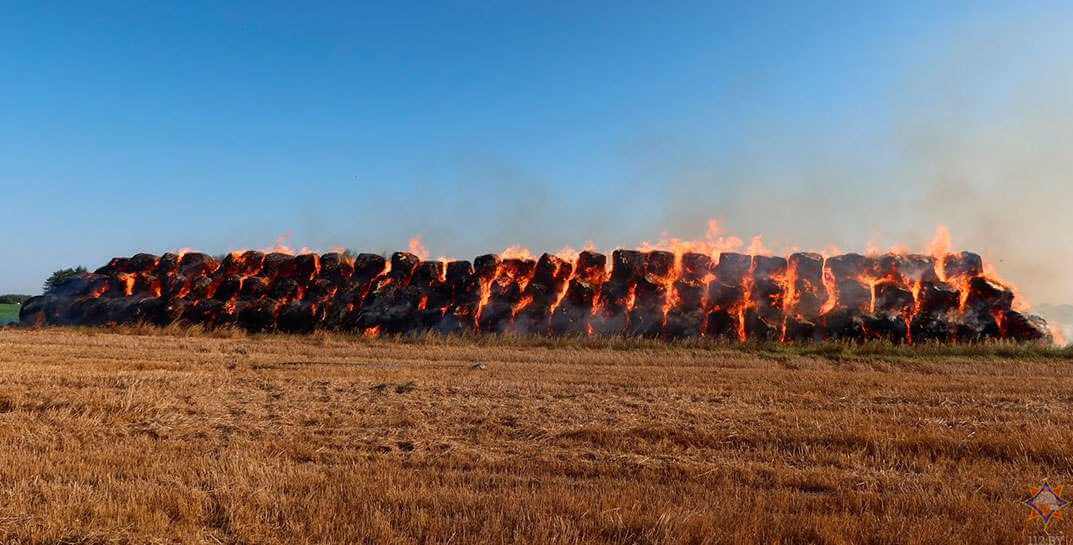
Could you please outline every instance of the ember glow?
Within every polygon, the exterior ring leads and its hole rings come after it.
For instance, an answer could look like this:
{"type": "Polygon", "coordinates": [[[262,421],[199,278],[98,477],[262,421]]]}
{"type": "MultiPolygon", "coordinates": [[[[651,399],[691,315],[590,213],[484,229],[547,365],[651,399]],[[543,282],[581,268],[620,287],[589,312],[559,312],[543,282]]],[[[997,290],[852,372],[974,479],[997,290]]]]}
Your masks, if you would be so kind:
{"type": "Polygon", "coordinates": [[[294,252],[280,242],[270,250],[232,251],[220,261],[196,251],[116,258],[96,271],[74,278],[51,293],[31,300],[21,309],[24,324],[181,323],[239,327],[252,331],[309,332],[318,329],[359,331],[368,336],[434,331],[446,334],[468,332],[560,335],[624,335],[667,339],[705,337],[742,342],[760,341],[881,340],[897,343],[976,342],[992,339],[1041,342],[1058,341],[1041,318],[1028,314],[1016,290],[976,253],[952,251],[948,232],[943,227],[925,252],[869,250],[868,254],[798,251],[774,256],[759,236],[749,241],[722,235],[714,221],[703,239],[694,241],[669,238],[603,254],[589,245],[580,252],[568,248],[538,256],[520,245],[470,260],[432,259],[418,236],[411,241],[410,251],[390,255],[294,252]]]}

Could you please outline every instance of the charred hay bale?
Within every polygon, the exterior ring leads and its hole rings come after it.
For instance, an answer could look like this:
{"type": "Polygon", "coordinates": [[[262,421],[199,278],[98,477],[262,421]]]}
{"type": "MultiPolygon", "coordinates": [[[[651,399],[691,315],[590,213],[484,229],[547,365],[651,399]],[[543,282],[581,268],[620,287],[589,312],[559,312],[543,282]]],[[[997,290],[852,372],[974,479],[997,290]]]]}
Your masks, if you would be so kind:
{"type": "Polygon", "coordinates": [[[221,319],[221,315],[225,314],[225,303],[214,299],[199,299],[201,300],[192,301],[186,306],[180,319],[181,322],[192,325],[200,325],[206,328],[212,328],[216,326],[221,319]]]}
{"type": "Polygon", "coordinates": [[[474,274],[463,280],[457,285],[453,287],[451,298],[451,307],[467,306],[476,305],[480,303],[482,293],[481,284],[481,279],[474,274]]]}
{"type": "Polygon", "coordinates": [[[159,257],[153,254],[145,253],[139,253],[132,256],[128,261],[127,265],[127,270],[120,272],[137,273],[152,273],[156,269],[159,257]]]}
{"type": "Polygon", "coordinates": [[[955,324],[955,332],[956,340],[961,343],[975,343],[1002,337],[1001,327],[996,317],[1002,314],[993,314],[986,312],[967,312],[955,324]]]}
{"type": "Polygon", "coordinates": [[[174,300],[165,300],[164,319],[164,325],[177,324],[185,312],[187,307],[193,304],[192,302],[180,299],[174,300]]]}
{"type": "MultiPolygon", "coordinates": [[[[658,337],[661,333],[664,314],[663,309],[667,297],[666,287],[658,276],[654,274],[648,274],[635,284],[635,304],[630,312],[626,332],[627,336],[658,337]]],[[[671,257],[673,262],[673,253],[671,257]]]]}
{"type": "Polygon", "coordinates": [[[752,256],[731,252],[725,252],[720,254],[715,270],[715,275],[719,283],[730,286],[741,286],[751,267],[752,261],[752,256]]]}
{"type": "Polygon", "coordinates": [[[728,310],[739,307],[745,304],[745,288],[741,285],[728,284],[718,281],[713,281],[708,286],[708,305],[714,309],[724,309],[728,310]]]}
{"type": "Polygon", "coordinates": [[[960,291],[948,284],[941,282],[922,282],[918,296],[918,304],[920,313],[932,315],[947,314],[957,310],[960,304],[960,291]]]}
{"type": "Polygon", "coordinates": [[[1005,287],[984,277],[976,276],[969,281],[966,299],[966,307],[969,312],[989,314],[996,312],[1005,312],[1011,310],[1014,297],[1013,292],[1005,287]]]}
{"type": "Polygon", "coordinates": [[[76,323],[88,325],[101,325],[132,324],[144,321],[139,313],[140,305],[145,298],[137,295],[137,297],[86,299],[76,309],[72,308],[71,316],[76,313],[81,314],[80,319],[76,323]]]}
{"type": "Polygon", "coordinates": [[[81,325],[87,325],[92,326],[105,324],[107,319],[108,307],[107,301],[101,298],[84,297],[70,301],[70,305],[64,312],[65,316],[58,316],[54,318],[62,321],[49,322],[56,324],[63,324],[67,323],[81,325]]]}
{"type": "Polygon", "coordinates": [[[94,274],[106,275],[114,277],[117,274],[123,272],[127,272],[129,259],[125,257],[114,257],[105,265],[95,270],[94,274]]]}
{"type": "Polygon", "coordinates": [[[169,275],[178,273],[179,270],[180,256],[174,253],[164,253],[157,262],[156,272],[157,276],[163,278],[169,275]]]}
{"type": "Polygon", "coordinates": [[[493,299],[483,306],[478,317],[478,327],[480,331],[496,333],[504,332],[508,330],[513,316],[513,305],[509,301],[502,299],[493,299]]]}
{"type": "MultiPolygon", "coordinates": [[[[58,295],[52,293],[29,298],[20,306],[19,319],[21,324],[30,326],[59,325],[69,323],[67,318],[75,301],[72,296],[58,295]]],[[[92,300],[95,298],[86,298],[92,300]]]]}
{"type": "Polygon", "coordinates": [[[137,323],[144,323],[159,326],[164,326],[168,324],[167,301],[160,297],[142,297],[136,303],[135,315],[137,323]]]}
{"type": "Polygon", "coordinates": [[[575,265],[576,269],[575,276],[583,281],[594,285],[603,283],[607,278],[607,257],[601,253],[586,250],[579,253],[577,261],[575,265]]]}
{"type": "Polygon", "coordinates": [[[900,272],[905,261],[905,255],[891,252],[874,257],[871,261],[871,269],[866,272],[867,276],[879,279],[884,279],[892,281],[904,282],[900,272]]]}
{"type": "Polygon", "coordinates": [[[872,340],[878,340],[890,342],[894,344],[901,344],[907,341],[909,330],[909,326],[904,317],[896,314],[885,314],[873,315],[867,314],[863,316],[866,338],[872,340]]]}
{"type": "Polygon", "coordinates": [[[819,292],[814,290],[800,291],[794,291],[790,307],[791,311],[809,321],[816,320],[821,313],[827,301],[826,289],[819,292]]]}
{"type": "Polygon", "coordinates": [[[903,256],[898,262],[898,273],[901,279],[907,283],[922,282],[935,282],[939,281],[935,268],[936,261],[934,257],[925,255],[915,254],[909,254],[903,256]]]}
{"type": "Polygon", "coordinates": [[[160,279],[155,275],[151,273],[136,273],[135,280],[132,293],[136,295],[146,295],[159,296],[162,291],[162,285],[160,279]]]}
{"type": "Polygon", "coordinates": [[[321,324],[322,329],[335,330],[346,330],[351,329],[348,319],[352,316],[352,311],[356,306],[354,296],[355,290],[350,286],[338,287],[333,286],[335,293],[331,298],[321,303],[324,307],[323,318],[321,324]]]}
{"type": "Polygon", "coordinates": [[[211,277],[203,275],[199,275],[191,279],[189,283],[189,288],[185,296],[187,299],[194,300],[204,299],[210,296],[214,290],[214,283],[211,277]]]}
{"type": "Polygon", "coordinates": [[[595,332],[604,335],[616,335],[624,332],[628,321],[628,307],[634,291],[635,281],[629,278],[617,277],[612,274],[611,280],[601,285],[598,300],[599,305],[590,322],[595,332]]]}
{"type": "Polygon", "coordinates": [[[267,279],[284,278],[293,276],[295,270],[292,264],[294,256],[286,253],[278,252],[272,252],[265,255],[259,275],[267,279]]]}
{"type": "Polygon", "coordinates": [[[579,335],[586,334],[588,331],[590,313],[576,307],[565,305],[561,305],[555,309],[549,321],[549,331],[554,335],[579,335]]]}
{"type": "Polygon", "coordinates": [[[239,302],[233,301],[226,302],[221,302],[221,306],[216,315],[216,321],[212,326],[217,328],[222,327],[228,327],[237,326],[238,320],[238,308],[239,302]]]}
{"type": "Polygon", "coordinates": [[[977,254],[963,251],[953,254],[946,254],[943,259],[943,270],[946,278],[950,279],[958,277],[974,277],[983,274],[983,267],[982,258],[977,254]]]}
{"type": "Polygon", "coordinates": [[[550,321],[550,328],[553,334],[583,334],[588,332],[589,318],[593,311],[593,304],[599,292],[599,286],[585,281],[579,278],[574,278],[570,283],[563,299],[554,312],[550,321]]]}
{"type": "Polygon", "coordinates": [[[656,250],[645,253],[645,271],[647,275],[652,275],[660,279],[668,279],[674,276],[675,268],[675,256],[672,252],[659,250],[656,250]]]}
{"type": "Polygon", "coordinates": [[[396,281],[404,283],[409,281],[420,261],[416,255],[406,252],[395,252],[390,256],[391,268],[388,275],[396,281]]]}
{"type": "Polygon", "coordinates": [[[353,276],[354,270],[354,266],[350,259],[338,252],[331,252],[323,254],[320,258],[320,270],[319,274],[320,278],[326,279],[336,284],[340,284],[348,280],[353,276]]]}
{"type": "Polygon", "coordinates": [[[787,261],[787,267],[788,271],[792,271],[792,276],[799,281],[805,281],[807,286],[822,286],[823,262],[823,258],[820,254],[807,252],[798,252],[790,255],[787,261]]]}
{"type": "Polygon", "coordinates": [[[101,295],[101,297],[113,298],[118,297],[124,297],[132,294],[136,280],[135,275],[128,273],[117,273],[109,278],[109,287],[101,295]]]}
{"type": "Polygon", "coordinates": [[[240,300],[249,301],[260,299],[268,294],[270,287],[269,279],[259,276],[254,276],[243,279],[239,294],[240,300]]]}
{"type": "Polygon", "coordinates": [[[183,255],[179,262],[179,269],[180,273],[188,277],[193,278],[198,276],[207,275],[215,271],[219,266],[215,259],[206,254],[198,252],[190,252],[183,255]]]}
{"type": "Polygon", "coordinates": [[[594,334],[605,336],[609,336],[622,335],[628,324],[628,316],[625,309],[610,309],[606,307],[602,307],[599,312],[589,318],[589,326],[594,334]]]}
{"type": "Polygon", "coordinates": [[[489,286],[489,297],[487,303],[482,307],[478,320],[478,327],[481,331],[494,332],[504,332],[510,330],[515,313],[523,307],[524,288],[531,278],[535,271],[536,262],[531,259],[512,258],[503,260],[499,265],[498,273],[489,286]]]}
{"type": "Polygon", "coordinates": [[[919,281],[939,281],[938,277],[935,271],[935,259],[930,256],[915,254],[902,254],[890,252],[873,258],[871,262],[871,270],[866,274],[873,278],[896,282],[902,284],[912,284],[919,281]]]}
{"type": "Polygon", "coordinates": [[[343,331],[351,331],[359,329],[357,325],[358,316],[362,306],[352,302],[352,291],[344,292],[340,290],[332,300],[325,304],[325,314],[322,325],[324,329],[343,331]]]}
{"type": "Polygon", "coordinates": [[[566,284],[572,272],[572,265],[559,257],[545,253],[537,262],[532,279],[526,286],[523,296],[524,306],[515,318],[515,331],[523,333],[543,333],[547,331],[553,307],[567,288],[566,284]]]}
{"type": "Polygon", "coordinates": [[[706,318],[706,324],[705,335],[711,338],[729,340],[741,340],[744,333],[744,329],[738,312],[731,312],[728,310],[719,308],[710,312],[706,318]]]}
{"type": "Polygon", "coordinates": [[[455,260],[447,263],[445,273],[445,281],[453,290],[457,290],[466,284],[469,279],[474,276],[474,269],[471,263],[465,260],[455,260]]]}
{"type": "Polygon", "coordinates": [[[453,290],[444,280],[446,272],[445,263],[437,261],[437,266],[433,268],[425,266],[423,261],[416,271],[411,285],[419,290],[419,297],[417,327],[422,330],[434,329],[445,316],[452,302],[453,290]]]}
{"type": "Polygon", "coordinates": [[[171,300],[184,298],[190,290],[191,284],[191,280],[185,276],[180,274],[167,276],[163,284],[163,296],[167,299],[171,300]]]}
{"type": "Polygon", "coordinates": [[[825,263],[825,268],[836,282],[847,280],[855,280],[867,274],[873,267],[871,259],[860,254],[851,253],[841,255],[828,258],[825,263]]]}
{"type": "Polygon", "coordinates": [[[49,291],[48,295],[64,297],[77,297],[88,296],[99,297],[113,287],[112,278],[103,274],[91,273],[80,273],[71,277],[52,287],[49,291]]]}
{"type": "Polygon", "coordinates": [[[673,284],[674,296],[674,304],[673,308],[683,310],[689,312],[702,309],[706,287],[702,282],[687,280],[684,277],[673,284]]]}
{"type": "Polygon", "coordinates": [[[429,331],[440,331],[440,325],[446,317],[446,313],[445,308],[433,308],[419,309],[417,312],[416,324],[411,328],[410,332],[419,333],[429,331]]]}
{"type": "Polygon", "coordinates": [[[664,316],[662,311],[656,311],[652,309],[635,309],[629,313],[626,329],[626,335],[636,337],[656,338],[662,335],[664,316]]]}
{"type": "Polygon", "coordinates": [[[296,255],[291,262],[294,269],[294,278],[301,284],[305,285],[313,279],[317,277],[320,271],[320,258],[318,254],[311,253],[296,255]]]}
{"type": "Polygon", "coordinates": [[[362,306],[359,312],[357,323],[357,327],[362,330],[379,327],[381,332],[395,334],[406,333],[415,325],[418,313],[421,294],[419,289],[413,286],[402,286],[398,284],[389,284],[371,295],[369,302],[362,306]]]}
{"type": "Polygon", "coordinates": [[[915,315],[910,324],[910,332],[913,344],[932,343],[948,343],[952,341],[957,333],[957,325],[947,313],[930,313],[922,312],[915,315]]]}
{"type": "Polygon", "coordinates": [[[443,317],[446,321],[450,315],[449,323],[436,329],[442,332],[451,333],[460,332],[464,330],[472,329],[476,321],[475,314],[481,298],[481,279],[476,275],[470,261],[449,261],[445,272],[446,280],[445,286],[449,294],[446,313],[443,317]]]}
{"type": "Polygon", "coordinates": [[[823,258],[820,254],[799,252],[790,255],[788,259],[787,272],[792,290],[788,306],[789,310],[811,322],[817,318],[827,300],[828,295],[823,282],[823,258]]]}
{"type": "Polygon", "coordinates": [[[521,334],[545,334],[548,332],[551,315],[550,307],[544,306],[536,306],[529,304],[519,311],[514,318],[510,328],[511,331],[521,334]]]}
{"type": "Polygon", "coordinates": [[[238,297],[243,285],[243,278],[235,273],[222,278],[219,283],[212,297],[219,301],[227,301],[238,297]]]}
{"type": "Polygon", "coordinates": [[[1037,342],[1043,344],[1053,344],[1053,337],[1045,320],[1041,317],[1011,310],[1004,313],[1003,325],[1006,337],[1021,342],[1037,342]]]}
{"type": "Polygon", "coordinates": [[[822,315],[818,323],[822,338],[829,340],[842,341],[864,341],[867,337],[865,321],[865,314],[857,308],[845,307],[840,306],[822,315]]]}
{"type": "Polygon", "coordinates": [[[224,259],[221,268],[227,275],[246,276],[251,276],[259,273],[265,258],[264,253],[258,251],[250,250],[251,251],[229,253],[224,259]]]}
{"type": "Polygon", "coordinates": [[[756,309],[751,307],[746,309],[744,316],[746,340],[756,342],[771,342],[778,341],[781,336],[781,317],[776,320],[764,316],[756,309]]]}
{"type": "Polygon", "coordinates": [[[780,276],[758,276],[755,281],[750,291],[751,297],[760,316],[768,321],[778,323],[782,320],[785,289],[780,276]]]}
{"type": "Polygon", "coordinates": [[[317,327],[323,315],[323,310],[321,306],[311,302],[299,302],[295,301],[283,305],[279,313],[277,324],[279,330],[288,333],[309,333],[314,331],[317,327]]]}
{"type": "Polygon", "coordinates": [[[517,258],[509,258],[503,260],[500,265],[500,271],[499,278],[507,277],[515,281],[524,279],[528,282],[532,277],[535,272],[536,265],[536,261],[531,259],[517,258]]]}
{"type": "Polygon", "coordinates": [[[782,257],[757,255],[753,257],[752,267],[754,280],[757,281],[767,280],[772,281],[781,281],[786,275],[788,267],[788,260],[782,257]]]}
{"type": "Polygon", "coordinates": [[[120,323],[117,319],[125,308],[126,298],[83,298],[75,300],[67,312],[66,323],[82,325],[104,325],[120,323]]]}
{"type": "Polygon", "coordinates": [[[600,285],[590,283],[580,279],[573,279],[569,286],[563,303],[590,312],[600,292],[600,285]]]}
{"type": "Polygon", "coordinates": [[[704,311],[698,308],[690,310],[677,307],[670,310],[667,315],[663,329],[663,335],[668,338],[673,339],[677,339],[698,336],[701,332],[704,322],[705,315],[704,311]]]}
{"type": "Polygon", "coordinates": [[[681,268],[681,279],[689,282],[694,282],[701,283],[710,275],[714,273],[714,266],[711,257],[707,255],[693,252],[687,252],[682,255],[681,268]]]}
{"type": "Polygon", "coordinates": [[[421,306],[426,310],[434,310],[439,311],[442,315],[452,303],[452,292],[450,286],[443,283],[437,283],[428,288],[422,288],[421,292],[423,304],[421,306]]]}
{"type": "Polygon", "coordinates": [[[516,310],[525,310],[533,308],[537,308],[545,310],[549,309],[551,305],[555,303],[558,295],[554,288],[542,283],[530,282],[525,288],[522,296],[519,300],[520,304],[516,310]]]}
{"type": "Polygon", "coordinates": [[[624,282],[628,283],[633,282],[643,277],[645,268],[645,257],[643,253],[638,251],[618,249],[612,253],[612,261],[613,263],[611,277],[612,281],[624,282]]]}
{"type": "Polygon", "coordinates": [[[818,341],[822,340],[820,331],[815,323],[797,315],[793,315],[786,317],[784,324],[784,334],[782,339],[786,341],[800,343],[818,341]]]}
{"type": "Polygon", "coordinates": [[[881,281],[876,284],[874,288],[875,295],[874,308],[874,312],[881,315],[897,315],[906,316],[912,313],[915,303],[913,293],[895,281],[881,281]]]}
{"type": "Polygon", "coordinates": [[[574,267],[571,263],[552,254],[543,253],[536,264],[531,284],[538,284],[549,288],[556,293],[560,291],[570,277],[574,267]]]}
{"type": "Polygon", "coordinates": [[[455,335],[474,330],[474,320],[473,315],[475,309],[468,307],[456,307],[451,311],[445,314],[441,319],[432,329],[438,333],[445,335],[455,335]]]}
{"type": "Polygon", "coordinates": [[[310,283],[306,289],[303,300],[322,304],[334,298],[337,292],[337,285],[330,280],[325,278],[318,278],[310,283]]]}
{"type": "Polygon", "coordinates": [[[474,263],[475,274],[485,281],[491,281],[498,273],[502,259],[497,254],[485,254],[475,258],[474,263]]]}
{"type": "Polygon", "coordinates": [[[443,262],[439,261],[421,261],[415,268],[410,283],[416,286],[424,288],[429,288],[436,284],[441,283],[442,279],[445,275],[445,266],[443,262]]]}
{"type": "Polygon", "coordinates": [[[872,300],[872,290],[870,286],[854,278],[844,278],[836,281],[835,288],[836,303],[834,308],[845,309],[851,309],[863,312],[869,312],[872,300]]]}
{"type": "Polygon", "coordinates": [[[244,329],[250,332],[262,332],[275,330],[278,310],[280,306],[279,302],[273,299],[268,298],[264,298],[256,301],[249,301],[238,305],[237,318],[237,324],[244,329]]]}
{"type": "Polygon", "coordinates": [[[303,293],[303,287],[298,281],[292,278],[280,277],[273,282],[269,291],[269,297],[285,302],[300,299],[303,293]]]}
{"type": "Polygon", "coordinates": [[[355,258],[352,279],[357,285],[362,286],[367,285],[383,272],[386,266],[386,261],[384,257],[376,254],[362,253],[355,258]]]}

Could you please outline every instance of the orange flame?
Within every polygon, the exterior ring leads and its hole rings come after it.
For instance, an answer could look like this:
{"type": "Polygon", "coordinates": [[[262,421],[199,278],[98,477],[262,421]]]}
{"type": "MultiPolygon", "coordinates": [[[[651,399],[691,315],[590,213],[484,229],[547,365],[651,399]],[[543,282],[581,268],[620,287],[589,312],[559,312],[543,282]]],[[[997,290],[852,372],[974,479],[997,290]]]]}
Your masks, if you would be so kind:
{"type": "Polygon", "coordinates": [[[413,254],[423,261],[429,259],[429,253],[422,241],[422,236],[419,234],[411,238],[408,243],[409,253],[413,254]]]}

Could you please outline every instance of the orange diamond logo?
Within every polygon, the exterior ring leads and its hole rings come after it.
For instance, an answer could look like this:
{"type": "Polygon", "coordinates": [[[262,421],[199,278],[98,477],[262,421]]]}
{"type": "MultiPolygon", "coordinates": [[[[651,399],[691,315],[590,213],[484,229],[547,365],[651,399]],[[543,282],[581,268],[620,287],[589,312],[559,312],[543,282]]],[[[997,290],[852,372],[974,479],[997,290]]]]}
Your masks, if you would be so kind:
{"type": "Polygon", "coordinates": [[[1045,529],[1053,520],[1060,518],[1060,511],[1070,504],[1069,502],[1061,497],[1062,486],[1052,488],[1049,484],[1045,483],[1040,487],[1032,489],[1032,496],[1023,502],[1026,505],[1032,510],[1031,518],[1040,518],[1045,529]]]}

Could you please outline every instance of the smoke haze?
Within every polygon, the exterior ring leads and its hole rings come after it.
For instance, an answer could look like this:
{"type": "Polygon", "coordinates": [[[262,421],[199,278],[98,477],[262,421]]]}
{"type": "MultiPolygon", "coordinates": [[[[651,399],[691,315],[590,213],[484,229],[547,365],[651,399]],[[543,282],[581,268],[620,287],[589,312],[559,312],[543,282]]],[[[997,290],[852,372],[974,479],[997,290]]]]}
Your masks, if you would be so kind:
{"type": "MultiPolygon", "coordinates": [[[[282,234],[293,248],[395,251],[419,234],[432,256],[470,257],[519,243],[537,252],[592,244],[606,250],[667,237],[703,238],[710,218],[747,243],[757,234],[771,250],[926,248],[938,224],[950,227],[954,248],[979,251],[1033,303],[1073,303],[1073,218],[1067,209],[1073,200],[1073,9],[1064,5],[859,8],[816,4],[672,14],[560,14],[554,27],[515,33],[516,13],[491,13],[488,20],[459,33],[437,20],[418,26],[363,28],[383,34],[381,43],[314,13],[303,23],[316,39],[256,41],[268,35],[224,19],[209,31],[248,42],[249,56],[222,56],[177,19],[124,12],[136,25],[110,19],[58,41],[31,25],[67,22],[27,14],[24,34],[8,34],[22,54],[12,56],[24,95],[5,103],[13,130],[0,132],[5,149],[0,176],[8,200],[8,239],[0,247],[0,291],[34,293],[51,270],[80,264],[93,268],[112,256],[189,247],[211,253],[270,246],[282,234]],[[142,28],[113,49],[114,28],[142,28]],[[421,65],[396,71],[396,56],[421,65]],[[138,70],[115,60],[136,54],[138,70]],[[173,37],[172,47],[155,47],[163,34],[173,37]],[[566,21],[587,32],[562,32],[566,21]],[[76,52],[85,63],[67,63],[76,52]]],[[[261,23],[290,37],[291,17],[261,23]]],[[[198,30],[205,14],[189,12],[198,30]]]]}
{"type": "MultiPolygon", "coordinates": [[[[828,119],[831,128],[797,120],[739,120],[740,140],[710,147],[692,133],[657,127],[648,135],[624,139],[615,155],[623,167],[618,191],[589,195],[582,184],[556,192],[548,181],[530,177],[507,161],[477,156],[446,170],[457,172],[458,184],[447,191],[424,195],[422,205],[442,212],[408,226],[423,234],[432,253],[471,255],[517,242],[539,250],[594,241],[598,247],[630,246],[665,235],[700,238],[710,217],[747,241],[758,233],[773,252],[834,246],[857,251],[903,246],[924,251],[938,224],[950,227],[954,248],[982,252],[1003,277],[1019,285],[1031,303],[1073,301],[1073,217],[1068,210],[1073,197],[1073,56],[1061,54],[1073,45],[1066,31],[1073,20],[1065,14],[1041,20],[987,23],[959,30],[952,40],[918,45],[929,53],[898,78],[902,84],[874,99],[887,106],[876,123],[840,126],[837,114],[828,119]]],[[[400,243],[413,232],[395,233],[400,243]]]]}

